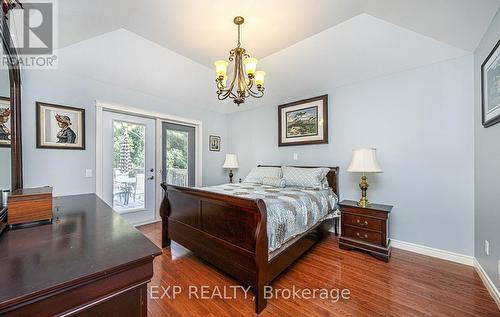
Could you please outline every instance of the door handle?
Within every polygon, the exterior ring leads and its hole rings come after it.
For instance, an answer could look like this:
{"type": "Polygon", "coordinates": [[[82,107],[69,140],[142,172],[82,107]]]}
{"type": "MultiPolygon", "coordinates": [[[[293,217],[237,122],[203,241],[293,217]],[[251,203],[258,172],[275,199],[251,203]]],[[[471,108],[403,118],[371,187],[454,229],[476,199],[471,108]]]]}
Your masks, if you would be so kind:
{"type": "Polygon", "coordinates": [[[154,180],[154,176],[151,176],[147,179],[150,180],[154,180]]]}

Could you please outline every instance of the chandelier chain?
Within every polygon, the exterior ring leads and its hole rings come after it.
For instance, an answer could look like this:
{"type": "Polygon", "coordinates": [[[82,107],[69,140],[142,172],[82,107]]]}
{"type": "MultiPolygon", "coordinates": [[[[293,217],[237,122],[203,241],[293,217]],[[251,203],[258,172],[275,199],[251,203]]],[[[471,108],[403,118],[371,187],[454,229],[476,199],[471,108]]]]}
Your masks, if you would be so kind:
{"type": "Polygon", "coordinates": [[[238,30],[238,37],[237,46],[239,49],[241,45],[240,36],[240,25],[237,26],[238,30]]]}

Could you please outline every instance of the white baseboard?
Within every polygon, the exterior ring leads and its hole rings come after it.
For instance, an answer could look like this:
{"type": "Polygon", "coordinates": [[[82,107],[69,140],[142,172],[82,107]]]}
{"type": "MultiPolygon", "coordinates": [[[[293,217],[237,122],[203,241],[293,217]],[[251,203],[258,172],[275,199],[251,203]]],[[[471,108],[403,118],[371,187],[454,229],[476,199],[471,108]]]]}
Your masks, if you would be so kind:
{"type": "Polygon", "coordinates": [[[160,219],[156,219],[143,222],[133,224],[134,227],[137,227],[150,224],[154,223],[159,222],[161,221],[161,217],[160,219]]]}
{"type": "Polygon", "coordinates": [[[496,303],[500,310],[500,292],[496,287],[475,257],[474,259],[474,266],[477,272],[491,296],[492,296],[496,303]]]}
{"type": "Polygon", "coordinates": [[[443,250],[425,246],[411,243],[403,241],[391,239],[391,243],[394,248],[396,248],[421,254],[450,261],[470,266],[474,266],[474,256],[465,255],[448,251],[443,250]]]}

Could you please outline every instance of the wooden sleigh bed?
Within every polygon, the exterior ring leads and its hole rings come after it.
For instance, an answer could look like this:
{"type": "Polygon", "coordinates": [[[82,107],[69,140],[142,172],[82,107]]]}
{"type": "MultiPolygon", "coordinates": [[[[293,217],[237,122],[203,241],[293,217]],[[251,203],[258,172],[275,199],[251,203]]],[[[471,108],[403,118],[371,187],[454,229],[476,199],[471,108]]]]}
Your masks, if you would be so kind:
{"type": "MultiPolygon", "coordinates": [[[[168,247],[171,239],[184,246],[201,258],[245,284],[251,286],[255,291],[256,312],[260,313],[267,305],[267,301],[264,295],[264,288],[268,285],[282,272],[324,236],[331,226],[331,221],[325,220],[318,223],[304,233],[297,237],[274,257],[268,261],[267,213],[264,201],[260,199],[254,200],[205,191],[200,189],[183,187],[161,184],[166,193],[160,208],[160,214],[162,218],[162,247],[168,247]]],[[[338,197],[338,167],[331,167],[327,177],[328,183],[338,197]]]]}

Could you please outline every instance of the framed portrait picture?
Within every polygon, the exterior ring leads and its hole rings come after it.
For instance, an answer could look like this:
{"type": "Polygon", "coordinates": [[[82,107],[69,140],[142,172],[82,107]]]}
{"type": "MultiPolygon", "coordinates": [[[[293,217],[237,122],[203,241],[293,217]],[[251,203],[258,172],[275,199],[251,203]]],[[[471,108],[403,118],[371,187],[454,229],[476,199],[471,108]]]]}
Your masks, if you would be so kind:
{"type": "Polygon", "coordinates": [[[218,151],[218,153],[221,149],[221,137],[219,136],[210,135],[209,138],[209,150],[212,151],[218,151]]]}
{"type": "Polygon", "coordinates": [[[486,59],[481,68],[482,103],[482,123],[484,127],[488,127],[500,122],[500,39],[486,59]]]}
{"type": "Polygon", "coordinates": [[[278,106],[278,128],[279,146],[309,145],[310,144],[328,144],[328,95],[324,95],[317,97],[303,100],[278,106]]]}
{"type": "Polygon", "coordinates": [[[64,149],[81,150],[85,150],[85,109],[71,107],[51,104],[40,102],[36,102],[37,148],[64,149]]]}
{"type": "Polygon", "coordinates": [[[11,107],[10,98],[4,97],[0,97],[0,147],[11,147],[11,107]]]}

